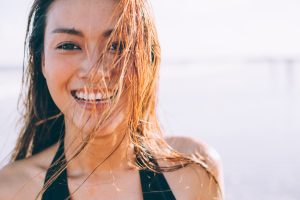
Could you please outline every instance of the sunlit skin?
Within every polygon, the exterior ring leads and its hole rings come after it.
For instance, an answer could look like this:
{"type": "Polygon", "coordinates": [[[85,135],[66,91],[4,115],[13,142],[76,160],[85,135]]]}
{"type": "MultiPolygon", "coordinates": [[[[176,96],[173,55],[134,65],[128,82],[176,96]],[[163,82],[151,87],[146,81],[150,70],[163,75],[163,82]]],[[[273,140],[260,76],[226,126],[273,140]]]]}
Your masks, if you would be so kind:
{"type": "MultiPolygon", "coordinates": [[[[103,83],[108,83],[107,88],[111,91],[115,84],[114,80],[118,73],[105,61],[98,70],[93,71],[102,52],[106,51],[107,58],[116,54],[117,50],[112,46],[106,47],[108,36],[115,26],[116,20],[111,16],[118,1],[108,0],[56,0],[50,7],[47,14],[47,22],[45,31],[44,48],[42,56],[42,71],[47,83],[52,99],[65,117],[65,151],[67,161],[75,150],[91,132],[96,136],[90,141],[83,151],[68,164],[68,185],[71,193],[79,187],[81,188],[73,195],[71,199],[129,199],[133,200],[142,199],[142,191],[138,171],[131,165],[135,157],[126,133],[130,107],[130,97],[127,92],[122,92],[119,101],[107,120],[94,131],[94,127],[108,105],[98,106],[95,110],[89,109],[77,101],[72,93],[73,90],[92,90],[105,87],[103,83]],[[114,153],[110,154],[120,142],[121,143],[114,153]],[[94,75],[90,83],[90,74],[94,75]],[[81,185],[91,173],[93,174],[81,185]]],[[[36,155],[13,163],[0,171],[0,199],[34,199],[43,186],[45,174],[57,149],[57,144],[36,155]]],[[[176,199],[205,199],[210,200],[216,195],[217,187],[215,183],[211,184],[204,169],[196,165],[191,165],[172,172],[165,173],[166,178],[176,199]],[[199,193],[199,188],[207,192],[209,187],[210,193],[199,193]]],[[[201,154],[208,158],[208,164],[221,183],[221,176],[219,170],[218,158],[212,156],[205,146],[187,138],[178,138],[174,137],[165,140],[174,148],[185,154],[201,154]]]]}
{"type": "MultiPolygon", "coordinates": [[[[82,138],[86,136],[96,124],[98,117],[101,117],[102,108],[95,111],[88,110],[77,102],[71,94],[71,90],[84,90],[104,88],[105,86],[100,80],[109,81],[114,74],[110,66],[101,66],[93,79],[94,83],[90,83],[90,71],[96,65],[100,54],[105,50],[108,34],[106,33],[114,28],[115,23],[111,15],[116,4],[115,2],[110,0],[100,1],[73,1],[64,1],[60,0],[53,3],[48,12],[47,24],[45,34],[45,40],[43,60],[43,73],[46,79],[50,93],[54,101],[64,115],[66,128],[65,137],[65,142],[66,146],[72,143],[74,147],[82,142],[82,138]],[[76,137],[76,143],[72,142],[76,137]],[[68,32],[64,30],[74,30],[68,32]]],[[[125,104],[126,98],[123,94],[119,103],[118,111],[113,113],[105,123],[97,130],[95,139],[91,141],[79,157],[70,163],[69,172],[77,171],[79,167],[83,175],[87,175],[110,153],[123,136],[125,132],[127,121],[126,116],[128,116],[125,104]],[[93,152],[91,156],[89,152],[93,152]]],[[[111,156],[108,161],[103,164],[95,174],[96,177],[98,172],[106,171],[104,170],[127,168],[126,163],[120,162],[120,158],[125,158],[125,149],[121,148],[111,156]]],[[[116,50],[112,48],[107,50],[109,55],[114,55],[116,50]]],[[[126,147],[126,139],[122,147],[126,147]]]]}

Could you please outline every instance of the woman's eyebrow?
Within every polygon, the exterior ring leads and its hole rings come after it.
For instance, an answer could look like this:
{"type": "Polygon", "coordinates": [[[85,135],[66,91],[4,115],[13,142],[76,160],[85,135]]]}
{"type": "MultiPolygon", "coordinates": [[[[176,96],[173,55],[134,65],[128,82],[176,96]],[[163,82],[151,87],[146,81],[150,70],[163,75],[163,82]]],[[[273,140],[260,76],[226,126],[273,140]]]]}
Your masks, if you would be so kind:
{"type": "Polygon", "coordinates": [[[80,31],[73,28],[58,28],[56,29],[55,29],[51,32],[54,33],[61,33],[75,35],[77,36],[84,37],[84,34],[80,31]]]}
{"type": "MultiPolygon", "coordinates": [[[[51,32],[54,33],[58,33],[69,34],[78,36],[83,37],[84,37],[84,35],[81,31],[74,28],[59,28],[55,29],[51,32]]],[[[109,29],[105,31],[104,30],[103,36],[105,37],[109,37],[114,30],[115,29],[109,29]]]]}
{"type": "Polygon", "coordinates": [[[105,37],[109,37],[114,30],[115,29],[109,29],[107,30],[103,33],[104,38],[105,37]]]}

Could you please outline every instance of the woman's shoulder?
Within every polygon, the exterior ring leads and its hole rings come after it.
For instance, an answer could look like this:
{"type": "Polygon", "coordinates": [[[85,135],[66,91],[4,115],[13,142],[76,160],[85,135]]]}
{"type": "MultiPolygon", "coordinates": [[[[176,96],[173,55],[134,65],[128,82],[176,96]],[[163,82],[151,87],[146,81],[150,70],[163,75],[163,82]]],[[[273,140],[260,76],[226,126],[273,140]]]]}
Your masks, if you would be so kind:
{"type": "MultiPolygon", "coordinates": [[[[203,165],[191,164],[186,167],[181,169],[174,173],[174,177],[181,177],[181,182],[185,185],[180,185],[182,186],[186,185],[192,193],[196,194],[196,198],[205,199],[222,199],[221,196],[223,192],[223,180],[221,160],[219,155],[216,150],[211,147],[203,142],[194,139],[189,137],[173,136],[165,138],[165,139],[170,146],[178,152],[192,156],[195,156],[199,158],[199,160],[203,161],[203,165]]],[[[174,182],[172,179],[170,183],[174,182]]]]}
{"type": "Polygon", "coordinates": [[[182,136],[171,136],[165,138],[166,141],[172,148],[181,153],[194,156],[199,158],[201,160],[206,164],[208,169],[212,172],[216,179],[221,182],[223,177],[222,176],[222,165],[221,158],[219,154],[214,148],[203,142],[190,137],[182,136]]]}
{"type": "Polygon", "coordinates": [[[42,188],[45,174],[47,169],[51,162],[51,156],[55,147],[54,146],[45,150],[40,153],[25,159],[20,160],[12,162],[5,166],[0,170],[0,200],[9,199],[34,199],[38,191],[42,188]]]}

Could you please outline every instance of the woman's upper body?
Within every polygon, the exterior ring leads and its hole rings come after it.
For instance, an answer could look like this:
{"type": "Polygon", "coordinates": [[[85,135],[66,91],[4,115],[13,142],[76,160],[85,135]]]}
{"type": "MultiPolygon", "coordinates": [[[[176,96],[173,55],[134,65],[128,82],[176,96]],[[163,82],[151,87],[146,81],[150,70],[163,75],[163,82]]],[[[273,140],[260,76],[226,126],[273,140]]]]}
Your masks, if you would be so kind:
{"type": "MultiPolygon", "coordinates": [[[[19,199],[34,199],[43,186],[46,172],[59,145],[54,145],[46,150],[30,158],[15,162],[7,166],[0,171],[0,200],[19,199]]],[[[124,171],[111,172],[107,173],[104,177],[107,180],[100,179],[88,182],[77,192],[73,199],[142,199],[142,194],[140,178],[137,170],[122,170],[124,171]],[[115,184],[111,177],[115,176],[115,184]]],[[[173,172],[163,173],[176,199],[215,200],[221,199],[219,192],[219,187],[213,179],[213,182],[202,166],[193,164],[173,172]]],[[[209,169],[210,169],[218,182],[222,183],[221,165],[219,157],[213,149],[209,148],[205,145],[189,138],[185,137],[170,137],[165,140],[174,148],[183,153],[196,155],[204,157],[209,169]]],[[[76,188],[80,183],[76,178],[68,177],[70,191],[76,188]]]]}
{"type": "Polygon", "coordinates": [[[27,90],[25,94],[23,124],[14,152],[11,164],[1,171],[0,186],[1,199],[33,199],[50,185],[66,167],[68,187],[73,199],[142,199],[142,194],[138,168],[139,167],[163,172],[172,191],[177,199],[218,199],[220,183],[218,165],[212,153],[201,144],[185,138],[173,138],[167,139],[169,146],[162,137],[157,115],[157,91],[160,55],[160,49],[154,23],[146,0],[35,0],[29,16],[27,32],[28,65],[24,79],[27,90]],[[63,153],[66,163],[54,162],[54,165],[60,165],[51,178],[44,183],[46,173],[58,148],[57,144],[63,139],[65,149],[63,153]],[[151,156],[158,160],[159,167],[152,161],[151,156]],[[177,148],[178,152],[172,150],[177,148]]]}

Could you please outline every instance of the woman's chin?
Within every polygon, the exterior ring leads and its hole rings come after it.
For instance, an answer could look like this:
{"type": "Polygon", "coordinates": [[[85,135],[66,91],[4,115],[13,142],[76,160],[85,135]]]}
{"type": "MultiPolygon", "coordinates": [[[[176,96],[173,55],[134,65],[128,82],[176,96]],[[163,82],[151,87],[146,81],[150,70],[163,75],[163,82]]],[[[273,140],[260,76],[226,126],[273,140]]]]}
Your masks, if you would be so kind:
{"type": "MultiPolygon", "coordinates": [[[[66,131],[69,132],[71,131],[72,133],[77,132],[81,137],[85,137],[87,138],[92,135],[92,137],[104,137],[112,134],[124,130],[124,127],[128,127],[128,108],[119,105],[106,116],[103,112],[96,112],[84,110],[76,104],[73,106],[68,108],[64,114],[65,115],[66,131]]],[[[105,110],[105,113],[109,112],[109,110],[105,110]]]]}
{"type": "Polygon", "coordinates": [[[121,113],[119,113],[116,118],[113,118],[109,117],[104,121],[101,124],[102,119],[99,117],[74,117],[72,120],[72,126],[78,131],[75,131],[79,133],[82,135],[87,137],[91,135],[93,135],[93,137],[104,137],[113,134],[113,133],[121,131],[122,127],[122,124],[124,124],[124,115],[121,113]]]}

